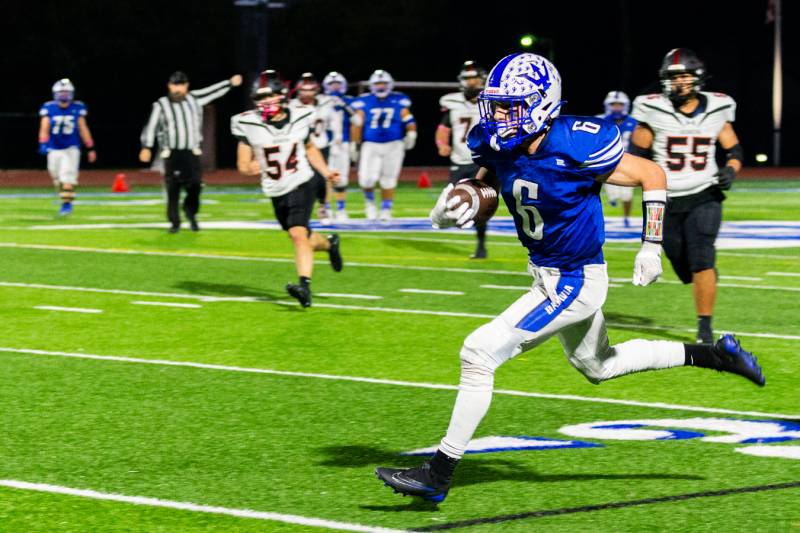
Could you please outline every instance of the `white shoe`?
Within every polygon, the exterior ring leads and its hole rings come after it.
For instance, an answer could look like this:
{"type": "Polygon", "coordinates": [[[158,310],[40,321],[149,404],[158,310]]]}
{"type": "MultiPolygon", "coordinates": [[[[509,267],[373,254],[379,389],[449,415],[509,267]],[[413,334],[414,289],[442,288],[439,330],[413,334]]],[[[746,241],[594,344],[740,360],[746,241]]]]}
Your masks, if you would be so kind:
{"type": "Polygon", "coordinates": [[[388,222],[392,220],[392,213],[391,209],[381,209],[380,216],[379,218],[381,222],[388,222]]]}
{"type": "Polygon", "coordinates": [[[346,211],[344,210],[337,210],[334,216],[334,220],[337,222],[347,222],[349,221],[349,217],[346,211]]]}
{"type": "Polygon", "coordinates": [[[322,225],[331,225],[331,215],[330,210],[323,206],[319,206],[317,213],[317,217],[322,225]]]}
{"type": "Polygon", "coordinates": [[[374,202],[368,202],[365,206],[365,213],[367,220],[371,220],[373,221],[378,218],[378,214],[377,209],[374,202]]]}

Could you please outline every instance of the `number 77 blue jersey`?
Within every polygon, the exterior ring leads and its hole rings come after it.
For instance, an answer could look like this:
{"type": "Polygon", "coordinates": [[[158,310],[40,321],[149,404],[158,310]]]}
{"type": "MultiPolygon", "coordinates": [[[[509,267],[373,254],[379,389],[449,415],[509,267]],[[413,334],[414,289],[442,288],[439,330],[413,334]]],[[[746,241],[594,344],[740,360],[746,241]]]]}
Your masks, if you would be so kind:
{"type": "Polygon", "coordinates": [[[488,145],[482,126],[478,125],[471,130],[468,137],[468,145],[472,152],[474,162],[496,174],[500,183],[500,192],[514,220],[519,240],[527,248],[531,262],[537,266],[552,267],[567,271],[579,269],[585,265],[603,263],[604,222],[599,194],[601,183],[596,179],[613,171],[625,153],[619,130],[613,122],[601,118],[576,116],[560,116],[553,120],[551,127],[534,154],[529,154],[521,149],[510,151],[496,151],[488,145]]]}

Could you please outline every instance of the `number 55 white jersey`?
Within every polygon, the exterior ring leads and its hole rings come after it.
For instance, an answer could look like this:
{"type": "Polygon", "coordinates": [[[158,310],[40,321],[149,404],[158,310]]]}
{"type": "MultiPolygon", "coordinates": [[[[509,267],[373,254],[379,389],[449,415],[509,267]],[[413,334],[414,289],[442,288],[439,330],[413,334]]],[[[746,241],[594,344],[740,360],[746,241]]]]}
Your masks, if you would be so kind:
{"type": "Polygon", "coordinates": [[[654,137],[652,149],[654,161],[662,167],[667,175],[668,195],[672,197],[684,196],[697,193],[716,183],[717,164],[715,158],[717,137],[725,124],[735,120],[736,102],[730,97],[722,93],[699,92],[700,110],[690,117],[676,110],[670,100],[662,94],[639,95],[634,101],[631,116],[640,123],[644,123],[653,131],[654,137]]]}
{"type": "Polygon", "coordinates": [[[251,147],[261,168],[261,183],[264,194],[270,198],[285,195],[312,178],[313,172],[306,155],[306,143],[309,141],[313,111],[303,114],[290,112],[288,120],[279,127],[263,121],[256,110],[250,110],[231,117],[231,131],[234,136],[251,147]]]}

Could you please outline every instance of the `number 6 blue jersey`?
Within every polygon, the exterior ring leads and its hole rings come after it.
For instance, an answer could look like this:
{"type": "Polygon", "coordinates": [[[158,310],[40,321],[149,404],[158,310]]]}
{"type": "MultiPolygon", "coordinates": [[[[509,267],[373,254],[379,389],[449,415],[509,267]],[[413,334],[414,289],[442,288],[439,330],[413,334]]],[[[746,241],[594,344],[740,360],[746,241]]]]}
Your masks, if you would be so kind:
{"type": "Polygon", "coordinates": [[[74,147],[80,148],[81,143],[80,140],[78,126],[78,118],[87,116],[87,109],[85,104],[80,101],[72,101],[67,107],[62,107],[55,101],[47,101],[40,109],[39,113],[40,117],[48,117],[50,123],[49,138],[49,147],[56,150],[74,147]]]}
{"type": "Polygon", "coordinates": [[[383,143],[402,140],[405,134],[405,127],[401,115],[402,109],[411,107],[411,100],[401,92],[391,92],[384,98],[380,98],[370,93],[362,94],[351,103],[351,107],[356,110],[364,111],[363,141],[368,142],[383,143]]]}
{"type": "Polygon", "coordinates": [[[482,126],[478,125],[470,131],[468,142],[475,163],[495,173],[500,181],[501,194],[514,219],[519,239],[528,250],[531,262],[537,266],[552,267],[569,271],[579,269],[585,265],[603,263],[604,222],[599,194],[601,184],[595,179],[613,171],[625,153],[619,130],[613,122],[597,117],[561,116],[553,120],[551,127],[535,153],[530,155],[519,149],[511,151],[494,151],[487,142],[482,126]]]}

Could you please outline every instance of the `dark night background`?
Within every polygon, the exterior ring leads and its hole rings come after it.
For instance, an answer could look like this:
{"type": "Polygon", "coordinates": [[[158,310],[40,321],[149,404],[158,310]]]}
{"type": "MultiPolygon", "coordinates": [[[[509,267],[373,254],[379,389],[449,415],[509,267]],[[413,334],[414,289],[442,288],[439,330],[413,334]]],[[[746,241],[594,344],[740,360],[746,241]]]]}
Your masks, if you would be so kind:
{"type": "MultiPolygon", "coordinates": [[[[495,6],[436,0],[371,1],[291,0],[285,9],[268,10],[267,62],[293,81],[302,71],[314,71],[320,79],[330,70],[341,70],[351,83],[367,77],[374,68],[385,68],[398,80],[453,81],[463,60],[474,58],[489,68],[504,55],[519,50],[519,37],[527,32],[552,40],[555,63],[562,75],[567,114],[596,114],[607,91],[620,88],[632,96],[658,90],[655,79],[662,57],[671,47],[691,47],[703,57],[713,78],[706,88],[731,94],[738,103],[736,128],[750,166],[756,153],[772,154],[771,98],[773,25],[765,23],[767,0],[744,2],[697,2],[661,3],[618,0],[587,2],[498,2],[495,6]]],[[[153,100],[165,93],[165,80],[174,69],[186,70],[195,89],[226,78],[242,69],[244,53],[253,54],[256,42],[237,43],[238,14],[232,0],[200,1],[178,0],[74,0],[8,2],[0,9],[0,71],[3,75],[0,109],[0,168],[44,167],[37,153],[38,107],[51,97],[50,86],[60,77],[71,77],[77,88],[76,98],[86,101],[102,167],[137,167],[138,139],[153,100]]],[[[794,27],[800,8],[796,2],[784,2],[784,54],[783,165],[800,165],[800,151],[792,149],[797,144],[800,107],[796,98],[800,67],[789,51],[800,49],[794,27]]],[[[437,100],[442,92],[410,91],[421,133],[417,148],[407,155],[407,164],[445,164],[434,152],[433,133],[439,118],[437,100]]],[[[234,165],[235,144],[228,131],[228,119],[247,105],[246,91],[240,87],[216,103],[218,131],[217,147],[220,167],[234,165]]],[[[548,46],[532,50],[548,54],[548,46]]]]}

